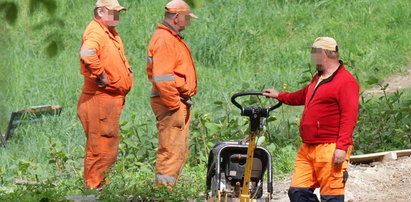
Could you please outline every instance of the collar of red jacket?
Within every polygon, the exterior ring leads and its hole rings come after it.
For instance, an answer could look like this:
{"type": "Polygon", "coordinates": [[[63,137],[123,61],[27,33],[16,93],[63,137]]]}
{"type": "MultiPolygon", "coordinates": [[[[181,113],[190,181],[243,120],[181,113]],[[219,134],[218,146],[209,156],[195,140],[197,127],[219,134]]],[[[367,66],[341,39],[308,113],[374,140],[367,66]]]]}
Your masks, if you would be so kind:
{"type": "Polygon", "coordinates": [[[99,24],[106,33],[110,35],[111,35],[114,39],[118,34],[115,28],[113,28],[111,32],[101,21],[96,18],[92,19],[99,24]]]}
{"type": "Polygon", "coordinates": [[[182,34],[176,30],[168,23],[164,21],[163,22],[158,24],[158,28],[167,30],[168,31],[174,35],[175,36],[179,37],[180,39],[184,39],[184,36],[180,35],[182,34]]]}
{"type": "MultiPolygon", "coordinates": [[[[333,79],[340,70],[345,69],[344,65],[342,60],[339,60],[340,65],[336,71],[329,77],[321,82],[322,83],[326,83],[332,81],[333,79]]],[[[321,76],[321,72],[318,72],[317,77],[317,78],[321,76]]]]}

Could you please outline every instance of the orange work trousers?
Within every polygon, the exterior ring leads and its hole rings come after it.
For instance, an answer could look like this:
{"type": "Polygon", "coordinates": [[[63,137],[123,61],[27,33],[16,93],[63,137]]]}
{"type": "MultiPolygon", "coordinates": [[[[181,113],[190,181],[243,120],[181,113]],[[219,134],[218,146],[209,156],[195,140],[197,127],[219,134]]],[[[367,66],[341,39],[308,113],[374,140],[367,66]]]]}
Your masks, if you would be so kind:
{"type": "Polygon", "coordinates": [[[189,134],[190,114],[190,110],[188,106],[182,102],[180,102],[180,108],[174,111],[169,111],[166,106],[163,105],[159,97],[151,98],[151,106],[157,120],[158,138],[158,148],[156,158],[156,187],[165,186],[170,189],[172,189],[176,182],[188,158],[189,146],[188,140],[189,134]]]}
{"type": "Polygon", "coordinates": [[[334,165],[334,154],[336,147],[336,143],[328,143],[326,144],[302,144],[298,152],[295,162],[295,171],[293,175],[290,188],[306,188],[311,189],[320,188],[320,194],[325,197],[328,196],[344,195],[345,182],[344,181],[344,173],[347,169],[352,148],[351,145],[347,150],[345,160],[342,164],[334,165]]]}
{"type": "Polygon", "coordinates": [[[114,96],[102,93],[100,94],[93,95],[83,94],[81,95],[78,103],[77,113],[85,132],[86,138],[86,143],[84,163],[84,182],[86,188],[99,188],[104,186],[107,182],[106,177],[111,167],[116,162],[120,137],[119,120],[124,104],[124,96],[114,96]]]}

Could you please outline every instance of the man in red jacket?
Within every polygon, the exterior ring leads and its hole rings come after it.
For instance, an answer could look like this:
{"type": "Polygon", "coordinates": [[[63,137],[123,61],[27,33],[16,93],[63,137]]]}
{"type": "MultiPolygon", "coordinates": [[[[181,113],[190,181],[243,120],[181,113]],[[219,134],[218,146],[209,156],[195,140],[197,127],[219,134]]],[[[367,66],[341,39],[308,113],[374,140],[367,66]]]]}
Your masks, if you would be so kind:
{"type": "Polygon", "coordinates": [[[286,104],[295,106],[300,105],[305,105],[300,124],[300,133],[303,143],[300,148],[296,157],[295,164],[295,171],[293,175],[290,188],[288,192],[289,197],[292,202],[309,201],[318,201],[317,196],[313,192],[315,188],[320,188],[321,201],[344,201],[344,193],[345,183],[348,177],[347,168],[353,143],[352,134],[357,122],[359,95],[359,86],[357,82],[350,72],[346,70],[343,64],[339,59],[338,47],[336,42],[333,38],[327,37],[318,37],[311,48],[312,52],[312,59],[316,66],[318,72],[307,86],[300,90],[294,93],[280,92],[274,89],[266,89],[265,97],[275,98],[286,104]]]}

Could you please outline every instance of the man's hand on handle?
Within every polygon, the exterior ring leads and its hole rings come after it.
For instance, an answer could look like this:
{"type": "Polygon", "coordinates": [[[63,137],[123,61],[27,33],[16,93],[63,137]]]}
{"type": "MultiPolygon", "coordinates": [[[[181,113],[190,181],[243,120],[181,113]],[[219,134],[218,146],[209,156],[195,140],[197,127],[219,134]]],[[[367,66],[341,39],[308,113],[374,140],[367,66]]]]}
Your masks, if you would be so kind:
{"type": "Polygon", "coordinates": [[[263,93],[263,96],[266,96],[268,98],[273,98],[277,99],[279,95],[280,92],[275,89],[265,89],[264,92],[266,93],[263,93]]]}
{"type": "MultiPolygon", "coordinates": [[[[337,165],[341,164],[345,161],[346,155],[346,151],[340,149],[336,149],[334,155],[334,159],[333,161],[335,165],[337,165]]],[[[264,96],[266,96],[268,98],[273,98],[278,99],[278,97],[280,92],[278,90],[274,89],[265,89],[263,95],[264,96]]]]}

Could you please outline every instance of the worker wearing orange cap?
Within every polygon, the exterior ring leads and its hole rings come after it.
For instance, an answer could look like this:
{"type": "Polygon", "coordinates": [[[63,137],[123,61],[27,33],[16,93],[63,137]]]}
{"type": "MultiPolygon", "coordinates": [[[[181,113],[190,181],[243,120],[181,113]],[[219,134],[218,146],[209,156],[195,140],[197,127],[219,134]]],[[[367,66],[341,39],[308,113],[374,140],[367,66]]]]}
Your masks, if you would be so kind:
{"type": "Polygon", "coordinates": [[[157,187],[164,186],[171,189],[175,184],[187,160],[189,148],[188,142],[190,118],[191,97],[195,95],[197,91],[197,82],[196,71],[189,46],[183,41],[184,37],[180,34],[185,28],[190,25],[190,17],[197,18],[191,11],[189,5],[185,2],[181,0],[173,0],[166,5],[165,9],[165,18],[154,33],[148,46],[147,69],[148,78],[153,84],[151,96],[151,106],[157,120],[158,136],[158,149],[156,159],[156,183],[157,187]]]}
{"type": "Polygon", "coordinates": [[[119,12],[127,9],[119,5],[118,0],[97,0],[94,12],[95,17],[88,25],[83,35],[80,52],[81,74],[84,75],[84,83],[78,105],[77,114],[83,126],[86,136],[86,152],[84,162],[84,181],[86,188],[102,188],[106,183],[105,176],[109,171],[110,167],[115,163],[117,157],[120,133],[119,124],[119,118],[125,102],[125,97],[132,87],[133,83],[133,75],[131,69],[124,52],[123,43],[115,28],[119,23],[119,12]]]}
{"type": "Polygon", "coordinates": [[[284,103],[290,105],[304,105],[304,109],[301,120],[300,127],[300,133],[303,143],[298,152],[295,162],[295,169],[288,194],[291,202],[319,201],[313,190],[320,187],[321,201],[343,202],[344,198],[345,184],[348,177],[347,169],[352,148],[353,143],[352,136],[357,121],[359,100],[359,86],[353,75],[344,67],[343,62],[339,60],[339,55],[337,43],[332,37],[320,37],[316,39],[311,47],[312,59],[316,66],[318,72],[306,87],[296,92],[291,93],[285,92],[281,93],[274,89],[267,89],[264,95],[268,97],[275,98],[284,103]]]}

